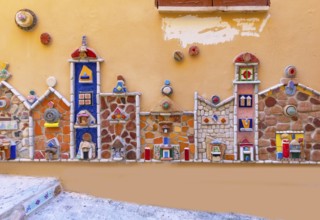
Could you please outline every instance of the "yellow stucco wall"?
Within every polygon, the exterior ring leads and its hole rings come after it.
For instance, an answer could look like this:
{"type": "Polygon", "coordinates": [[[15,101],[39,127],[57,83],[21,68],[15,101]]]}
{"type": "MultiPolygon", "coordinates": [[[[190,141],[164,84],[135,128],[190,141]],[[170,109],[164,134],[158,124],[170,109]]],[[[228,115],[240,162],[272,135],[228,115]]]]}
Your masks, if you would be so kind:
{"type": "Polygon", "coordinates": [[[317,78],[320,46],[318,39],[320,32],[320,5],[317,0],[296,1],[282,0],[272,0],[270,11],[263,13],[235,13],[183,14],[159,14],[155,7],[153,0],[70,0],[66,1],[46,0],[0,0],[2,8],[0,27],[1,31],[0,51],[0,60],[10,64],[9,72],[14,76],[7,81],[25,96],[33,88],[39,97],[47,90],[46,79],[50,76],[54,76],[58,79],[57,90],[69,100],[69,62],[70,54],[81,45],[81,35],[87,35],[89,47],[93,48],[105,61],[102,65],[102,92],[111,92],[116,82],[116,76],[121,74],[125,77],[129,91],[142,91],[142,111],[148,111],[161,97],[160,89],[165,79],[170,79],[174,90],[173,98],[184,110],[193,110],[193,101],[194,91],[198,91],[200,95],[209,98],[216,93],[223,99],[232,95],[232,82],[234,75],[233,58],[240,53],[247,51],[256,55],[261,61],[259,72],[262,83],[259,90],[278,84],[285,67],[290,64],[297,67],[300,82],[320,91],[317,78]],[[39,21],[34,30],[26,32],[18,28],[14,21],[15,13],[24,7],[35,11],[39,21]],[[191,58],[187,52],[192,39],[200,39],[201,43],[197,43],[201,51],[199,57],[191,58]],[[41,45],[39,38],[42,32],[48,32],[52,37],[52,44],[48,46],[41,45]],[[175,50],[181,50],[186,55],[183,63],[175,62],[172,55],[175,50]],[[175,31],[183,34],[177,39],[171,39],[175,31]],[[201,33],[212,33],[210,40],[201,33]],[[226,30],[226,34],[216,35],[220,30],[226,30]],[[202,26],[199,31],[196,26],[202,26]],[[196,32],[193,37],[192,30],[196,32]]]}

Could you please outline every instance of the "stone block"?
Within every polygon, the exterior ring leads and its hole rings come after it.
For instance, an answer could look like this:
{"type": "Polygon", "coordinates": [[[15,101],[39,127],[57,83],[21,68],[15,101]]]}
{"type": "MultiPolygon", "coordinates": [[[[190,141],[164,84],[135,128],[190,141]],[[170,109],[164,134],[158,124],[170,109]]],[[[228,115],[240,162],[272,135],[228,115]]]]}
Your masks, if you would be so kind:
{"type": "Polygon", "coordinates": [[[297,100],[301,101],[305,101],[309,99],[309,95],[302,92],[298,92],[296,95],[297,100]]]}
{"type": "Polygon", "coordinates": [[[265,119],[265,124],[268,126],[273,126],[277,124],[277,118],[275,116],[271,115],[272,116],[266,116],[265,119]]]}
{"type": "Polygon", "coordinates": [[[320,119],[318,118],[314,118],[313,121],[314,126],[316,127],[320,127],[320,119]]]}
{"type": "Polygon", "coordinates": [[[320,150],[311,150],[310,160],[313,161],[320,161],[320,150]]]}
{"type": "Polygon", "coordinates": [[[258,111],[264,111],[265,105],[265,101],[264,100],[260,100],[258,103],[258,111]]]}
{"type": "Polygon", "coordinates": [[[290,130],[290,124],[282,123],[280,123],[276,125],[276,130],[279,131],[283,131],[290,130]]]}
{"type": "Polygon", "coordinates": [[[224,158],[226,160],[235,160],[234,154],[226,154],[224,158]]]}
{"type": "Polygon", "coordinates": [[[320,100],[319,99],[312,98],[311,97],[310,102],[315,105],[320,105],[320,100]]]}
{"type": "Polygon", "coordinates": [[[270,107],[272,107],[276,105],[277,104],[277,100],[273,97],[267,97],[265,100],[265,106],[270,107]]]}
{"type": "Polygon", "coordinates": [[[312,134],[311,137],[314,142],[320,142],[320,129],[316,129],[312,134]]]}
{"type": "Polygon", "coordinates": [[[258,142],[259,147],[266,147],[271,146],[270,140],[266,139],[259,139],[258,142]]]}
{"type": "Polygon", "coordinates": [[[306,101],[307,102],[300,102],[299,101],[298,106],[297,108],[298,112],[308,112],[312,111],[312,105],[311,103],[306,101]]]}
{"type": "Polygon", "coordinates": [[[294,130],[303,130],[303,125],[301,121],[295,121],[297,122],[293,123],[291,129],[294,130]]]}
{"type": "Polygon", "coordinates": [[[298,102],[297,101],[294,97],[290,97],[288,100],[288,105],[292,105],[297,106],[298,102]]]}
{"type": "Polygon", "coordinates": [[[306,124],[308,125],[304,125],[306,126],[304,127],[306,132],[313,131],[315,130],[315,127],[313,125],[309,124],[306,124]]]}
{"type": "Polygon", "coordinates": [[[283,109],[280,105],[276,105],[272,107],[271,106],[270,113],[271,114],[278,115],[282,115],[283,113],[283,109]]]}

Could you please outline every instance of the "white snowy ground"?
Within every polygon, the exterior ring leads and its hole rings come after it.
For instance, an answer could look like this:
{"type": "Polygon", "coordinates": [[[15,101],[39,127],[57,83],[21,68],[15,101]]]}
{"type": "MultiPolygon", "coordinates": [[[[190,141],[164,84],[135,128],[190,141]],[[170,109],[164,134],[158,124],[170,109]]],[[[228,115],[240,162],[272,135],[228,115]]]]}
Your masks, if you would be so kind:
{"type": "MultiPolygon", "coordinates": [[[[29,220],[178,220],[182,219],[191,220],[263,220],[261,218],[231,213],[217,213],[201,212],[164,208],[153,206],[140,205],[114,201],[109,199],[104,199],[76,193],[67,192],[63,192],[48,202],[32,213],[26,218],[29,220]]],[[[44,178],[4,175],[0,175],[0,215],[20,204],[26,199],[36,195],[59,181],[54,178],[44,178]]],[[[4,219],[23,219],[17,216],[16,217],[4,219]]]]}
{"type": "Polygon", "coordinates": [[[219,214],[206,212],[201,212],[182,210],[141,205],[119,202],[107,199],[103,199],[76,193],[64,192],[52,200],[34,213],[29,216],[29,220],[61,220],[59,219],[68,220],[105,220],[263,220],[260,218],[230,213],[223,213],[219,214]]]}

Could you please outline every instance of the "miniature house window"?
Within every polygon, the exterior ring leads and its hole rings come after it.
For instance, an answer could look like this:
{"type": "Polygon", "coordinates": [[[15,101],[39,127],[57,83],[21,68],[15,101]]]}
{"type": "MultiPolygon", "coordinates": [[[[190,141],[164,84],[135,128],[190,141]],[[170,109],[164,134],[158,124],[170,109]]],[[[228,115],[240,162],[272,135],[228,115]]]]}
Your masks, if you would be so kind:
{"type": "Polygon", "coordinates": [[[76,125],[81,126],[90,126],[95,124],[95,119],[91,114],[91,113],[86,110],[83,110],[79,112],[76,117],[76,125]]]}
{"type": "Polygon", "coordinates": [[[244,132],[248,132],[253,131],[252,123],[252,119],[245,118],[245,119],[243,118],[241,119],[239,119],[239,131],[244,132]]]}
{"type": "Polygon", "coordinates": [[[252,107],[252,95],[239,95],[239,107],[252,107]]]}
{"type": "Polygon", "coordinates": [[[92,93],[90,92],[86,92],[88,93],[80,93],[79,96],[79,105],[92,105],[92,93]]]}
{"type": "Polygon", "coordinates": [[[92,71],[92,70],[88,68],[88,67],[84,65],[82,68],[82,69],[79,76],[79,82],[82,83],[91,83],[93,82],[92,71]]]}
{"type": "Polygon", "coordinates": [[[239,80],[242,81],[253,81],[254,79],[254,71],[253,67],[241,67],[239,73],[239,80]]]}

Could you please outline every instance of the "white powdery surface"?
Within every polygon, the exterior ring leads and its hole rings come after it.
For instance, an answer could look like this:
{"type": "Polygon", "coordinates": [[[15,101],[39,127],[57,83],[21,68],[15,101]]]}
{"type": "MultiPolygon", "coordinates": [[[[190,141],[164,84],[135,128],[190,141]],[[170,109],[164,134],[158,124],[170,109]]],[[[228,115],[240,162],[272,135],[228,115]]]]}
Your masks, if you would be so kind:
{"type": "Polygon", "coordinates": [[[154,206],[140,205],[133,204],[98,198],[86,195],[75,193],[63,192],[57,197],[29,216],[28,219],[33,220],[58,220],[62,219],[67,220],[136,220],[144,219],[149,220],[179,220],[183,219],[194,220],[260,220],[263,218],[254,217],[230,213],[220,214],[205,212],[200,212],[183,210],[164,208],[154,206]]]}
{"type": "Polygon", "coordinates": [[[58,180],[54,178],[41,178],[21,176],[1,175],[0,176],[0,215],[8,210],[13,207],[27,199],[42,191],[51,185],[58,182],[58,180]]]}

